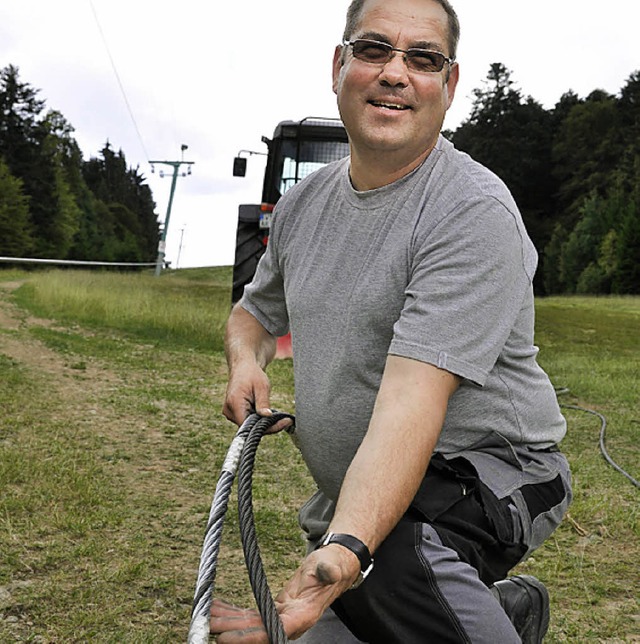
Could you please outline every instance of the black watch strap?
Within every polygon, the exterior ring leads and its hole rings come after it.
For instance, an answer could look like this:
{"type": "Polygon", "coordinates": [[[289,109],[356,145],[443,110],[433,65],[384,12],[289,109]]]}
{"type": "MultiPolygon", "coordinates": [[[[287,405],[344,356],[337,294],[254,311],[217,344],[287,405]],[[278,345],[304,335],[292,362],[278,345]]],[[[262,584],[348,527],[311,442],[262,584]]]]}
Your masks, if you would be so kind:
{"type": "Polygon", "coordinates": [[[348,534],[328,532],[322,538],[318,544],[318,548],[328,545],[332,543],[336,543],[348,549],[356,555],[360,563],[361,570],[361,574],[359,578],[352,587],[357,587],[366,578],[373,568],[373,559],[368,548],[360,539],[348,534]]]}

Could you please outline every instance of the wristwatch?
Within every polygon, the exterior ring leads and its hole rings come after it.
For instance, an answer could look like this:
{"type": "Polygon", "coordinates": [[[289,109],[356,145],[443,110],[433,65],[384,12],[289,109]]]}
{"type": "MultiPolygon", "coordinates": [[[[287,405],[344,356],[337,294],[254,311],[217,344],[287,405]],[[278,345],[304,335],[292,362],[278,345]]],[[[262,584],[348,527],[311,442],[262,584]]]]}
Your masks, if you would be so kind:
{"type": "Polygon", "coordinates": [[[360,562],[360,575],[349,589],[357,588],[363,582],[373,569],[374,561],[367,546],[359,539],[351,535],[339,533],[328,532],[322,537],[317,546],[316,549],[326,546],[332,543],[336,543],[348,549],[356,555],[360,562]]]}

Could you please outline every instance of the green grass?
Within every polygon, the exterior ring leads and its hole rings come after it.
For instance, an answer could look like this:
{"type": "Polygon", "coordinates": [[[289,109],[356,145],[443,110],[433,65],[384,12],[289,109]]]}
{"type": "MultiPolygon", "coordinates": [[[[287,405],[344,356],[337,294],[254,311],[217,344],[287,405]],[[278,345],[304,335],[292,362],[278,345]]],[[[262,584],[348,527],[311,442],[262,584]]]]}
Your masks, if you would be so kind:
{"type": "Polygon", "coordinates": [[[200,349],[218,351],[222,349],[223,329],[231,304],[229,293],[230,275],[228,269],[209,270],[209,274],[199,269],[183,276],[178,272],[167,273],[160,278],[147,274],[131,274],[88,272],[48,271],[27,282],[17,293],[18,302],[40,316],[55,318],[63,322],[118,330],[152,341],[174,342],[200,349]]]}
{"type": "MultiPolygon", "coordinates": [[[[222,325],[229,310],[230,269],[167,272],[162,276],[56,271],[36,272],[0,271],[0,601],[0,642],[173,642],[185,640],[203,534],[218,473],[235,428],[221,416],[227,369],[220,349],[222,325]]],[[[637,628],[638,490],[604,461],[598,449],[599,420],[590,414],[566,409],[569,430],[563,446],[572,464],[576,496],[568,517],[551,539],[520,568],[545,580],[554,603],[548,642],[633,642],[637,628]]],[[[640,298],[550,298],[537,301],[537,324],[540,359],[556,386],[570,389],[560,400],[598,410],[608,416],[607,445],[613,458],[638,478],[637,461],[640,298]]],[[[296,509],[314,488],[300,458],[286,434],[266,438],[260,446],[254,480],[254,499],[258,537],[272,589],[277,590],[304,552],[296,521],[296,509]]],[[[232,497],[219,561],[216,594],[243,603],[253,603],[241,551],[235,501],[232,497]]],[[[292,362],[279,360],[270,367],[274,407],[294,411],[292,362]]]]}
{"type": "MultiPolygon", "coordinates": [[[[575,495],[568,518],[549,541],[521,568],[548,582],[553,602],[553,616],[548,641],[609,641],[623,642],[638,641],[637,562],[640,557],[638,489],[606,463],[599,449],[600,421],[595,415],[565,408],[569,430],[562,446],[571,463],[575,495]]],[[[640,434],[640,419],[638,403],[638,377],[640,361],[640,298],[572,298],[543,298],[537,301],[537,341],[541,348],[540,361],[556,385],[570,390],[559,398],[561,403],[598,411],[607,418],[606,447],[612,458],[635,478],[640,478],[638,467],[638,438],[640,434]]]]}
{"type": "MultiPolygon", "coordinates": [[[[6,307],[15,324],[0,325],[0,501],[0,641],[91,642],[172,642],[185,640],[204,530],[218,473],[235,428],[220,415],[226,372],[223,356],[206,337],[207,328],[199,329],[200,337],[177,336],[172,330],[150,334],[141,324],[136,295],[128,299],[133,310],[114,316],[113,292],[135,294],[145,284],[166,300],[168,312],[160,311],[163,320],[192,315],[186,309],[210,308],[211,318],[228,313],[230,297],[229,269],[143,279],[139,276],[61,272],[11,275],[10,281],[28,280],[16,293],[23,310],[6,307]],[[106,298],[113,314],[102,319],[80,301],[91,290],[106,298]],[[70,302],[68,310],[61,309],[58,300],[70,302]],[[57,288],[55,299],[49,293],[52,284],[57,288]]],[[[312,491],[308,475],[287,435],[266,438],[259,450],[254,498],[260,542],[268,544],[264,561],[274,585],[281,583],[304,551],[293,512],[300,499],[312,491]],[[287,472],[287,486],[280,490],[282,472],[287,472]]],[[[218,583],[228,597],[247,602],[251,594],[241,556],[238,526],[232,500],[219,566],[218,583]]],[[[274,398],[279,407],[293,410],[291,374],[288,364],[280,363],[272,368],[274,381],[283,391],[274,398]]]]}

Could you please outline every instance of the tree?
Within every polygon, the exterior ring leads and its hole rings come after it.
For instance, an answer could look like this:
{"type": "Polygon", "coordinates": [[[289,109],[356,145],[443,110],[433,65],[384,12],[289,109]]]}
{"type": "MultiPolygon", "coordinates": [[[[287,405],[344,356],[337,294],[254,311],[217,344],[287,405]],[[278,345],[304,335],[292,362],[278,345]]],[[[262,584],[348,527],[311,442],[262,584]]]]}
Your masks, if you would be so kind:
{"type": "Polygon", "coordinates": [[[581,208],[578,222],[570,233],[564,233],[562,227],[558,224],[552,240],[545,250],[547,257],[545,279],[549,292],[563,292],[587,294],[634,293],[640,289],[640,210],[637,200],[638,190],[631,194],[625,190],[625,182],[619,176],[617,182],[603,198],[594,191],[581,208]],[[550,269],[553,264],[557,269],[555,276],[550,269]]]}
{"type": "MultiPolygon", "coordinates": [[[[582,216],[564,244],[562,254],[562,280],[570,292],[587,292],[584,287],[578,288],[582,274],[586,270],[590,270],[589,283],[594,284],[594,277],[598,264],[598,252],[604,238],[614,225],[611,215],[611,203],[594,193],[585,203],[581,211],[582,216]]],[[[596,292],[606,292],[605,285],[601,285],[596,292]]]]}
{"type": "Polygon", "coordinates": [[[37,248],[39,235],[38,224],[48,218],[46,213],[51,201],[53,178],[50,168],[41,154],[42,145],[46,132],[42,125],[40,116],[45,103],[37,98],[37,90],[20,81],[17,67],[10,65],[0,72],[0,155],[3,156],[13,175],[22,181],[24,191],[30,198],[30,216],[34,229],[35,244],[37,248]]]}
{"type": "Polygon", "coordinates": [[[558,204],[564,224],[570,227],[576,223],[585,196],[594,193],[603,196],[611,186],[614,173],[623,153],[620,134],[620,122],[615,97],[597,89],[584,101],[574,105],[560,124],[553,147],[553,161],[554,175],[559,184],[558,197],[558,204]]]}
{"type": "Polygon", "coordinates": [[[32,244],[31,230],[29,220],[28,198],[23,194],[22,181],[12,176],[7,164],[0,157],[0,255],[12,257],[23,257],[30,251],[32,244]]]}
{"type": "Polygon", "coordinates": [[[154,261],[159,237],[159,228],[153,199],[150,190],[137,170],[127,168],[126,158],[121,150],[116,154],[107,141],[101,152],[101,158],[92,158],[83,165],[83,175],[87,184],[97,199],[107,206],[112,233],[116,238],[115,245],[110,245],[111,251],[116,253],[121,261],[154,261]]]}
{"type": "Polygon", "coordinates": [[[636,71],[630,75],[625,85],[621,90],[620,97],[618,105],[621,115],[620,119],[622,126],[625,130],[626,137],[628,142],[633,144],[636,150],[640,144],[638,137],[640,133],[640,71],[636,71]]]}
{"type": "Polygon", "coordinates": [[[552,112],[552,115],[554,123],[554,132],[557,131],[559,126],[567,117],[573,108],[575,106],[584,102],[575,92],[570,90],[570,91],[564,93],[556,104],[552,112]]]}
{"type": "Polygon", "coordinates": [[[74,145],[70,135],[71,129],[60,114],[54,112],[42,118],[44,102],[37,98],[37,91],[19,80],[17,67],[11,65],[0,72],[0,152],[4,157],[13,175],[22,181],[25,194],[29,196],[29,211],[34,241],[33,248],[35,256],[65,258],[76,230],[79,213],[73,192],[67,182],[67,171],[63,157],[63,147],[74,145]]]}
{"type": "Polygon", "coordinates": [[[59,112],[49,111],[41,124],[46,132],[41,148],[42,157],[46,160],[51,174],[51,204],[47,211],[48,215],[46,219],[37,221],[38,229],[38,248],[41,255],[60,258],[67,258],[75,236],[79,229],[82,212],[77,202],[77,191],[82,190],[82,178],[80,168],[81,159],[77,144],[71,136],[73,129],[59,112]]]}
{"type": "Polygon", "coordinates": [[[542,272],[543,278],[544,292],[548,295],[559,294],[565,291],[566,285],[563,279],[563,272],[561,268],[562,262],[562,248],[568,237],[567,231],[557,222],[550,240],[544,250],[544,259],[542,272]]]}
{"type": "Polygon", "coordinates": [[[616,259],[616,270],[613,277],[612,292],[620,294],[640,294],[640,183],[637,178],[640,174],[640,155],[635,158],[634,175],[636,179],[632,189],[629,194],[627,205],[621,215],[621,221],[617,231],[617,236],[615,249],[616,259]]]}
{"type": "Polygon", "coordinates": [[[152,261],[156,258],[159,239],[160,241],[160,231],[156,211],[156,205],[150,187],[146,184],[144,176],[140,174],[138,169],[130,169],[129,172],[133,195],[133,202],[134,210],[138,215],[141,236],[139,241],[139,245],[143,253],[144,261],[152,261]]]}
{"type": "Polygon", "coordinates": [[[14,176],[21,176],[28,173],[28,163],[32,158],[33,147],[37,145],[39,140],[39,116],[44,107],[44,101],[37,99],[37,91],[26,84],[21,83],[18,78],[19,72],[17,67],[10,65],[0,71],[0,156],[4,157],[14,176]]]}
{"type": "Polygon", "coordinates": [[[634,212],[628,212],[622,223],[617,246],[617,270],[613,279],[612,292],[619,294],[640,294],[640,217],[637,208],[634,212]]]}
{"type": "MultiPolygon", "coordinates": [[[[153,261],[160,233],[151,191],[137,170],[128,169],[122,151],[116,154],[107,143],[100,159],[83,160],[81,151],[73,136],[74,129],[61,113],[51,109],[43,115],[46,103],[37,97],[38,91],[20,81],[17,67],[10,65],[0,71],[0,158],[4,158],[7,167],[3,171],[3,185],[8,186],[3,204],[5,221],[8,195],[14,195],[18,185],[25,199],[19,203],[12,197],[11,208],[23,214],[25,205],[28,210],[27,234],[30,250],[36,257],[134,261],[153,261]]],[[[24,248],[21,220],[16,213],[15,247],[24,248]]]]}

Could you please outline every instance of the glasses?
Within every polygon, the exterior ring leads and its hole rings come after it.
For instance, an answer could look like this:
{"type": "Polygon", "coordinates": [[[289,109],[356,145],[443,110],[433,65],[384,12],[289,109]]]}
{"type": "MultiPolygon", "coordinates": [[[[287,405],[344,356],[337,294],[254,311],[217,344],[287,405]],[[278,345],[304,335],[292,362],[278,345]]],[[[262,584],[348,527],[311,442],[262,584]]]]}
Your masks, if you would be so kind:
{"type": "Polygon", "coordinates": [[[395,51],[405,54],[403,58],[409,70],[422,73],[441,72],[446,62],[450,65],[455,61],[439,52],[420,48],[411,48],[407,50],[396,48],[387,43],[366,39],[358,39],[351,41],[345,41],[343,45],[352,47],[353,54],[356,59],[372,64],[383,65],[391,60],[395,51]]]}

